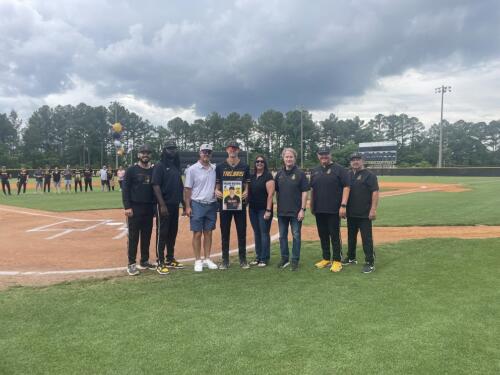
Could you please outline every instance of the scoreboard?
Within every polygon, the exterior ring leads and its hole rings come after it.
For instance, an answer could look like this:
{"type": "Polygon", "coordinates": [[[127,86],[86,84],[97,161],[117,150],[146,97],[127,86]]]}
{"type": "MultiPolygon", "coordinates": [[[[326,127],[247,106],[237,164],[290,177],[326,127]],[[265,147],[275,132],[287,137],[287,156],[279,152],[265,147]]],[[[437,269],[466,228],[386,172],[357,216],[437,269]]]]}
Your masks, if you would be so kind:
{"type": "Polygon", "coordinates": [[[358,148],[358,152],[362,154],[365,161],[366,167],[379,168],[394,168],[397,161],[397,141],[383,141],[379,142],[370,142],[360,143],[358,148]]]}

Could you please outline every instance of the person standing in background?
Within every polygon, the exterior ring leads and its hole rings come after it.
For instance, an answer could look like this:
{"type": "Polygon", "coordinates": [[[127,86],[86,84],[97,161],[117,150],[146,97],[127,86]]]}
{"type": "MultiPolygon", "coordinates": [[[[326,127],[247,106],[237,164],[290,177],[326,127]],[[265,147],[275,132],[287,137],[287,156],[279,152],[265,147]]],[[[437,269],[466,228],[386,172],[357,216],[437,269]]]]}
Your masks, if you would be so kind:
{"type": "Polygon", "coordinates": [[[120,191],[122,191],[122,187],[125,174],[125,169],[121,166],[119,166],[119,168],[117,172],[118,181],[119,185],[120,191]]]}
{"type": "Polygon", "coordinates": [[[56,188],[56,193],[60,193],[61,174],[57,166],[54,169],[53,173],[52,171],[52,178],[54,186],[55,190],[56,188]]]}
{"type": "Polygon", "coordinates": [[[38,192],[42,193],[43,185],[44,174],[40,166],[34,173],[34,177],[36,182],[36,193],[38,193],[38,192]]]}
{"type": "Polygon", "coordinates": [[[82,191],[82,183],[81,178],[82,180],[82,174],[80,170],[78,168],[74,170],[74,185],[75,193],[77,193],[77,189],[79,185],[80,191],[81,193],[82,191]]]}
{"type": "Polygon", "coordinates": [[[88,187],[91,191],[93,191],[92,183],[93,173],[92,169],[88,166],[86,166],[83,173],[84,179],[85,188],[85,192],[87,192],[88,187]]]}
{"type": "Polygon", "coordinates": [[[2,166],[0,174],[2,189],[4,195],[11,195],[11,191],[9,179],[10,178],[10,174],[7,170],[5,166],[2,166]]]}
{"type": "Polygon", "coordinates": [[[26,193],[26,187],[29,176],[28,172],[27,172],[26,168],[23,167],[20,171],[18,175],[17,187],[18,187],[17,195],[19,195],[22,188],[23,191],[23,194],[26,193]]]}
{"type": "Polygon", "coordinates": [[[110,191],[110,187],[108,178],[108,174],[107,167],[104,165],[99,172],[101,184],[101,191],[104,191],[106,186],[108,192],[110,191]]]}
{"type": "Polygon", "coordinates": [[[48,192],[50,193],[51,182],[52,174],[50,169],[47,165],[44,171],[44,180],[43,193],[48,192]]]}
{"type": "Polygon", "coordinates": [[[71,192],[71,188],[72,172],[69,165],[67,165],[65,170],[63,171],[63,175],[65,182],[65,192],[69,193],[71,192]]]}

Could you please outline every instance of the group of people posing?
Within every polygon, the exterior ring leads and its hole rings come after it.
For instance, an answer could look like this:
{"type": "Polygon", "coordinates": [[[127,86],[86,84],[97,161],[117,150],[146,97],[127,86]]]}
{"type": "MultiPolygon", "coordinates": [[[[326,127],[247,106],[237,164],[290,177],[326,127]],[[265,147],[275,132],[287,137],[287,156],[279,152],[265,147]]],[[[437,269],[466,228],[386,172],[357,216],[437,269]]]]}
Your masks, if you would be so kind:
{"type": "MultiPolygon", "coordinates": [[[[35,180],[35,193],[50,193],[52,185],[56,193],[60,193],[62,181],[64,181],[64,191],[68,193],[72,191],[72,185],[74,185],[74,192],[83,192],[83,183],[84,185],[84,191],[93,191],[92,180],[94,172],[90,167],[85,167],[83,170],[79,169],[71,169],[68,164],[64,170],[60,170],[57,166],[51,169],[47,166],[44,170],[40,167],[34,171],[32,176],[35,180]]],[[[116,180],[117,178],[121,189],[122,184],[125,173],[125,169],[121,167],[115,173],[110,169],[105,166],[98,172],[101,180],[101,191],[105,190],[110,191],[115,189],[116,180]]],[[[26,188],[30,175],[26,168],[22,168],[18,173],[17,178],[17,194],[26,193],[26,188]]],[[[0,172],[2,190],[5,195],[11,195],[11,189],[9,180],[11,176],[4,165],[0,172]]]]}
{"type": "Polygon", "coordinates": [[[185,181],[183,182],[178,151],[174,141],[169,141],[162,150],[160,162],[155,165],[151,164],[151,149],[146,144],[139,149],[138,163],[128,168],[125,174],[122,191],[124,207],[128,225],[128,274],[132,276],[138,275],[141,268],[155,270],[161,275],[168,275],[171,268],[185,268],[175,257],[175,244],[178,230],[179,208],[182,204],[182,215],[189,216],[193,250],[195,259],[194,272],[202,272],[204,268],[225,270],[230,267],[229,251],[231,224],[234,217],[237,235],[239,267],[247,270],[250,266],[263,267],[269,266],[271,241],[270,234],[271,224],[276,211],[279,229],[280,257],[277,268],[297,271],[299,267],[301,244],[301,228],[308,206],[315,217],[322,250],[322,259],[314,265],[318,268],[328,268],[333,272],[340,272],[344,266],[357,264],[356,253],[357,236],[360,231],[366,261],[362,273],[374,272],[375,253],[373,245],[372,222],[376,217],[379,190],[377,177],[364,167],[362,155],[357,153],[351,155],[349,170],[332,161],[330,149],[325,147],[320,148],[317,153],[319,165],[312,170],[310,178],[296,165],[297,153],[293,148],[285,148],[282,152],[283,168],[274,175],[269,171],[266,158],[260,154],[254,159],[252,172],[247,164],[238,157],[240,149],[238,142],[232,141],[226,145],[227,160],[217,165],[211,163],[212,145],[203,143],[199,150],[199,160],[185,170],[185,181]],[[212,234],[216,226],[218,211],[221,236],[222,260],[218,265],[211,259],[212,234]],[[247,210],[254,233],[255,249],[255,260],[247,261],[246,241],[247,225],[247,210]],[[149,263],[149,250],[154,216],[156,216],[156,264],[149,263]],[[342,258],[342,244],[340,230],[341,219],[347,219],[348,237],[348,254],[342,258]],[[289,229],[293,237],[291,253],[288,242],[289,229]],[[140,240],[140,262],[136,265],[137,249],[140,240]],[[277,208],[273,209],[275,195],[277,208]]]}

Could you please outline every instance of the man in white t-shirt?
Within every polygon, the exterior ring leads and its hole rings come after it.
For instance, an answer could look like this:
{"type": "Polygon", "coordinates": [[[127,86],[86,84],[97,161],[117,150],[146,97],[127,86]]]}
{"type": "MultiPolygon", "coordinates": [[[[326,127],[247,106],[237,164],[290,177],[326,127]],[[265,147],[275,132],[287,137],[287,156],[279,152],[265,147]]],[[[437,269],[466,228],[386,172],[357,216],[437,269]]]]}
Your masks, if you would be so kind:
{"type": "Polygon", "coordinates": [[[103,191],[105,190],[105,186],[107,186],[107,190],[109,193],[110,189],[110,186],[107,173],[107,168],[105,164],[99,171],[101,183],[101,191],[103,191]]]}
{"type": "Polygon", "coordinates": [[[191,166],[186,171],[186,176],[184,186],[184,198],[186,206],[186,215],[190,217],[190,226],[193,233],[193,248],[195,259],[194,272],[201,272],[205,266],[211,269],[218,269],[217,265],[210,259],[210,255],[212,242],[212,233],[216,226],[217,208],[217,203],[214,191],[216,178],[215,169],[215,165],[210,163],[212,152],[212,145],[208,144],[202,144],[200,148],[199,157],[199,161],[191,166]],[[203,234],[204,261],[201,258],[201,240],[203,234]]]}

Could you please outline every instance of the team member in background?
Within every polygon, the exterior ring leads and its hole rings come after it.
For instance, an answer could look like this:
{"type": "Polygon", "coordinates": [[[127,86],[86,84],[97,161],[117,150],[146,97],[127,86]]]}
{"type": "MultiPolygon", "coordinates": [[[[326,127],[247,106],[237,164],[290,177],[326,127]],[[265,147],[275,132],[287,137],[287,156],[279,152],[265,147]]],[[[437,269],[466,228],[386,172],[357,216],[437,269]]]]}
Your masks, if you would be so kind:
{"type": "Polygon", "coordinates": [[[193,249],[195,257],[194,272],[202,272],[204,267],[211,269],[218,269],[217,265],[210,259],[211,248],[212,244],[212,233],[215,228],[217,213],[217,202],[214,194],[216,177],[215,165],[210,163],[212,148],[211,144],[203,144],[200,146],[199,161],[191,166],[186,171],[186,175],[184,187],[184,199],[186,206],[186,215],[190,217],[190,229],[193,233],[193,249]],[[201,258],[201,240],[203,234],[204,261],[201,258]]]}
{"type": "Polygon", "coordinates": [[[132,276],[140,274],[138,269],[149,269],[153,270],[157,268],[149,262],[149,249],[153,224],[153,219],[155,211],[155,201],[151,182],[153,169],[150,162],[151,150],[148,145],[144,145],[139,148],[138,155],[138,163],[128,168],[124,182],[122,196],[125,213],[128,225],[128,262],[127,273],[132,276]],[[140,240],[141,257],[139,266],[136,265],[137,248],[140,240]]]}
{"type": "Polygon", "coordinates": [[[120,191],[122,191],[122,187],[123,181],[125,175],[125,171],[123,167],[121,166],[120,166],[117,172],[118,182],[119,183],[120,191]]]}
{"type": "Polygon", "coordinates": [[[155,165],[153,172],[153,189],[158,204],[156,216],[156,242],[157,264],[157,271],[161,274],[170,268],[184,268],[184,266],[175,259],[174,254],[175,243],[178,232],[179,210],[179,206],[181,202],[185,212],[185,206],[183,196],[183,192],[184,188],[181,175],[179,155],[174,141],[168,141],[163,149],[159,163],[155,165]],[[166,249],[166,260],[165,257],[165,247],[166,249]]]}
{"type": "Polygon", "coordinates": [[[71,192],[71,188],[72,172],[69,165],[67,165],[65,170],[63,171],[63,175],[65,182],[65,191],[69,193],[71,192]]]}
{"type": "Polygon", "coordinates": [[[365,169],[362,155],[358,153],[351,154],[350,162],[351,168],[349,174],[351,182],[349,198],[347,205],[348,250],[348,255],[342,262],[343,265],[347,265],[356,264],[356,248],[358,231],[361,232],[362,243],[365,256],[365,264],[362,270],[363,273],[372,273],[375,269],[374,263],[375,255],[373,244],[372,225],[372,221],[376,219],[376,214],[379,197],[379,189],[377,177],[371,172],[365,169]]]}
{"type": "Polygon", "coordinates": [[[231,225],[232,218],[234,217],[237,233],[240,266],[243,270],[249,268],[246,257],[246,231],[247,227],[246,200],[250,178],[249,166],[246,163],[239,159],[238,155],[240,150],[239,145],[236,141],[230,141],[226,147],[228,158],[216,167],[216,182],[215,195],[220,200],[219,209],[220,224],[222,248],[222,262],[219,269],[224,270],[229,267],[229,249],[231,225]],[[242,204],[241,209],[237,210],[225,209],[222,201],[224,184],[227,181],[236,181],[241,184],[242,204]]]}
{"type": "Polygon", "coordinates": [[[44,171],[44,183],[43,192],[49,192],[50,194],[50,189],[51,183],[52,173],[49,167],[47,165],[44,171]]]}
{"type": "Polygon", "coordinates": [[[52,178],[55,190],[56,190],[56,193],[60,193],[61,176],[61,172],[59,170],[57,166],[54,169],[53,173],[52,171],[52,178]]]}
{"type": "Polygon", "coordinates": [[[249,203],[249,214],[250,220],[254,233],[256,259],[249,264],[252,266],[264,267],[268,265],[270,258],[270,231],[273,213],[273,197],[275,189],[275,183],[272,175],[268,170],[266,159],[262,155],[258,155],[255,160],[254,167],[254,172],[251,176],[249,187],[248,199],[249,203]]]}
{"type": "Polygon", "coordinates": [[[18,187],[17,195],[19,195],[21,191],[21,189],[23,190],[23,194],[26,193],[26,189],[27,181],[29,177],[29,175],[26,169],[26,168],[23,167],[20,171],[18,175],[17,187],[18,187]]]}
{"type": "Polygon", "coordinates": [[[75,193],[77,193],[77,189],[79,185],[80,191],[81,193],[82,191],[82,183],[81,178],[82,180],[82,174],[80,170],[81,169],[75,169],[74,172],[74,185],[75,193]]]}
{"type": "Polygon", "coordinates": [[[108,171],[108,180],[110,187],[110,188],[113,192],[115,189],[116,181],[115,172],[110,168],[108,171]]]}
{"type": "Polygon", "coordinates": [[[43,173],[41,167],[40,167],[34,172],[34,176],[36,183],[36,193],[40,192],[41,193],[42,193],[43,179],[43,173]]]}
{"type": "Polygon", "coordinates": [[[99,172],[101,183],[101,191],[104,191],[106,186],[108,193],[110,190],[110,186],[108,178],[108,171],[106,166],[104,165],[99,172]]]}
{"type": "Polygon", "coordinates": [[[291,227],[293,237],[291,271],[297,271],[300,257],[301,241],[301,230],[302,222],[305,216],[307,200],[307,193],[309,189],[309,183],[304,172],[296,166],[296,162],[297,152],[292,148],[285,148],[282,152],[284,167],[275,175],[275,186],[277,194],[277,209],[280,240],[281,260],[277,268],[285,269],[289,264],[288,228],[291,227]]]}
{"type": "Polygon", "coordinates": [[[341,258],[342,250],[342,245],[340,231],[340,219],[346,217],[346,206],[349,195],[349,190],[350,182],[347,170],[338,164],[333,162],[330,153],[331,151],[329,147],[323,147],[318,150],[317,154],[320,165],[313,170],[311,176],[311,200],[310,202],[311,212],[315,217],[322,250],[322,259],[314,265],[319,269],[329,267],[332,272],[339,272],[342,268],[341,258]],[[330,242],[332,247],[332,254],[330,251],[330,242]]]}
{"type": "Polygon", "coordinates": [[[5,166],[2,166],[0,174],[1,182],[2,186],[2,190],[5,196],[6,194],[11,195],[11,191],[9,179],[10,178],[10,174],[7,170],[5,166]]]}
{"type": "Polygon", "coordinates": [[[85,192],[87,192],[88,187],[91,191],[93,191],[92,182],[93,173],[92,169],[88,166],[86,166],[83,173],[84,179],[85,188],[85,192]]]}

